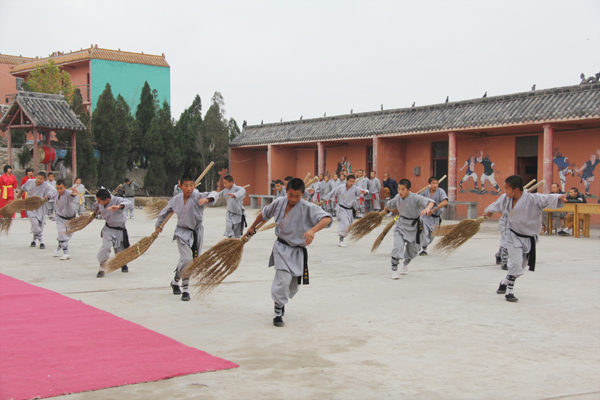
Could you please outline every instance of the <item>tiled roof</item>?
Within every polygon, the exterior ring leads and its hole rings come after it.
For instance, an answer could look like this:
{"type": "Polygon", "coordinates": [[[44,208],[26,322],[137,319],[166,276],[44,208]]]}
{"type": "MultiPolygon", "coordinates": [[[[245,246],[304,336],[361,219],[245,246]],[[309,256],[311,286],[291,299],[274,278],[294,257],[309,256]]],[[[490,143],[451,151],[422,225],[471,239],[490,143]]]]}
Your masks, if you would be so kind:
{"type": "Polygon", "coordinates": [[[600,83],[594,83],[492,97],[418,107],[353,114],[288,122],[249,126],[245,127],[240,135],[231,142],[229,146],[260,145],[265,144],[370,137],[376,135],[411,134],[466,129],[488,128],[526,123],[543,123],[566,119],[600,118],[600,83]]]}
{"type": "Polygon", "coordinates": [[[50,58],[58,65],[65,64],[92,59],[98,59],[130,63],[150,65],[164,67],[170,67],[165,58],[164,54],[160,56],[140,53],[127,52],[118,50],[103,49],[96,47],[68,53],[57,53],[47,58],[38,59],[18,65],[11,70],[11,73],[26,71],[31,70],[40,65],[46,64],[50,58]]]}
{"type": "Polygon", "coordinates": [[[86,129],[83,124],[71,109],[63,95],[57,95],[19,91],[7,111],[0,120],[0,129],[6,129],[11,119],[17,112],[20,107],[31,121],[34,126],[54,130],[71,130],[82,131],[86,129]]]}
{"type": "Polygon", "coordinates": [[[35,58],[31,58],[25,57],[0,54],[0,64],[5,64],[16,65],[34,60],[35,60],[35,58]]]}

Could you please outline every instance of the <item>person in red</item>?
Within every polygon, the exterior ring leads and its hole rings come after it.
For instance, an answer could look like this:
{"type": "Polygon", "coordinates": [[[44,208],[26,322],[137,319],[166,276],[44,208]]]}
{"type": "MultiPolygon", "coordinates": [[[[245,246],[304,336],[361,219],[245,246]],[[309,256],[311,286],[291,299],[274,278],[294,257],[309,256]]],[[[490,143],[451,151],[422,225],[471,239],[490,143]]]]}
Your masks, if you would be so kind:
{"type": "MultiPolygon", "coordinates": [[[[34,171],[33,168],[27,168],[26,171],[26,176],[23,177],[21,181],[21,189],[25,183],[29,180],[31,179],[35,179],[34,175],[34,171]]],[[[28,219],[26,211],[22,211],[21,214],[22,219],[28,219]]],[[[25,199],[27,195],[27,193],[25,193],[23,197],[23,199],[25,199]]]]}
{"type": "Polygon", "coordinates": [[[0,208],[5,206],[14,200],[14,190],[17,189],[17,182],[16,178],[12,173],[12,167],[8,164],[4,166],[4,174],[0,176],[0,208]]]}

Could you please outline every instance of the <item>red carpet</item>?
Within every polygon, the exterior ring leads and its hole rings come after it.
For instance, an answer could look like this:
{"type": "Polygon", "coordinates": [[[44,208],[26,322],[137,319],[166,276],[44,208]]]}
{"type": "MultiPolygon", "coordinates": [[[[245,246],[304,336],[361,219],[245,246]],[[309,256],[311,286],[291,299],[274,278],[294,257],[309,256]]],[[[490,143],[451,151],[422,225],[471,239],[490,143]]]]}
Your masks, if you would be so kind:
{"type": "Polygon", "coordinates": [[[0,400],[42,398],[163,379],[195,373],[233,368],[239,365],[184,345],[170,338],[105,312],[59,294],[0,274],[0,400]]]}

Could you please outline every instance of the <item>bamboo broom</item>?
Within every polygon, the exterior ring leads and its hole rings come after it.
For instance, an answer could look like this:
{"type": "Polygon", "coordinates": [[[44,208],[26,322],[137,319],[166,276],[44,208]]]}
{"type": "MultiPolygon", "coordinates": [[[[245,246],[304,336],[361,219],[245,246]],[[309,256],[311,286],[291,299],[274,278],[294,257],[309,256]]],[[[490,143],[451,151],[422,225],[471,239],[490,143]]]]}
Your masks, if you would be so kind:
{"type": "MultiPolygon", "coordinates": [[[[354,222],[349,228],[348,233],[348,237],[350,241],[357,241],[364,237],[376,228],[381,225],[386,213],[383,211],[377,212],[376,210],[368,213],[362,218],[354,222]]],[[[430,188],[430,185],[428,185],[416,193],[419,194],[430,188]]],[[[446,178],[446,174],[438,181],[441,182],[446,178]]],[[[386,231],[381,238],[381,242],[389,230],[386,231]]],[[[379,240],[379,238],[375,241],[379,240]]]]}
{"type": "MultiPolygon", "coordinates": [[[[221,241],[187,265],[182,273],[182,277],[190,279],[190,285],[196,288],[196,292],[199,298],[202,298],[211,292],[231,274],[237,269],[240,263],[243,252],[244,245],[250,240],[250,236],[246,235],[239,239],[228,238],[221,241]]],[[[256,231],[267,222],[262,220],[256,227],[256,231]]]]}
{"type": "MultiPolygon", "coordinates": [[[[146,252],[156,239],[168,220],[173,216],[174,212],[172,210],[165,219],[157,231],[153,232],[150,236],[142,238],[142,239],[132,246],[116,254],[107,261],[105,269],[107,273],[112,272],[133,261],[146,252]]],[[[208,172],[214,164],[212,161],[205,169],[196,181],[195,184],[197,187],[201,180],[208,172]]]]}

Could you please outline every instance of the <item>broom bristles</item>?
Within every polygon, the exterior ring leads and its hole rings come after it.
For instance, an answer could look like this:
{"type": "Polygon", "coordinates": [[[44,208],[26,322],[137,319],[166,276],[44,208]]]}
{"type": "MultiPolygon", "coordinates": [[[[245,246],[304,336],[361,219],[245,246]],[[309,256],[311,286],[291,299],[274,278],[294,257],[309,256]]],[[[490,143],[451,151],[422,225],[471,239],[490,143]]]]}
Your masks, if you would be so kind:
{"type": "Polygon", "coordinates": [[[438,225],[434,230],[433,229],[432,236],[437,237],[445,236],[449,234],[457,225],[455,224],[451,224],[453,225],[438,225]]]}
{"type": "Polygon", "coordinates": [[[381,224],[386,213],[382,212],[373,211],[368,213],[362,218],[354,222],[350,226],[348,230],[348,237],[350,241],[357,241],[364,237],[376,228],[381,225],[381,224]]]}
{"type": "Polygon", "coordinates": [[[149,219],[153,219],[157,218],[161,211],[168,205],[168,201],[166,200],[160,200],[158,201],[153,203],[149,205],[144,207],[144,211],[149,219]]]}
{"type": "Polygon", "coordinates": [[[398,220],[398,216],[397,216],[389,222],[377,238],[374,243],[372,247],[371,252],[374,252],[379,248],[385,237],[394,226],[397,220],[398,220]]]}
{"type": "Polygon", "coordinates": [[[42,205],[46,203],[46,199],[36,196],[30,196],[25,199],[21,199],[15,200],[10,203],[1,209],[1,216],[4,217],[12,216],[13,214],[24,211],[34,211],[41,207],[42,205]]]}
{"type": "Polygon", "coordinates": [[[449,232],[438,241],[435,247],[435,250],[448,255],[461,246],[476,234],[480,230],[481,224],[487,217],[480,217],[476,219],[465,219],[458,224],[449,232]]]}
{"type": "Polygon", "coordinates": [[[276,223],[274,222],[269,224],[263,226],[263,227],[258,230],[260,231],[265,231],[273,228],[276,227],[276,223]]]}
{"type": "Polygon", "coordinates": [[[94,214],[92,213],[90,214],[85,214],[81,216],[68,221],[66,224],[68,229],[65,233],[70,234],[81,230],[90,224],[94,219],[94,214]]]}
{"type": "Polygon", "coordinates": [[[11,226],[12,222],[12,215],[8,217],[1,217],[0,220],[0,233],[8,234],[8,232],[11,226]]]}
{"type": "Polygon", "coordinates": [[[107,261],[105,268],[106,273],[109,273],[119,269],[123,266],[133,261],[146,252],[156,239],[158,236],[158,232],[154,232],[149,236],[143,238],[135,244],[124,250],[116,254],[107,261]]]}

